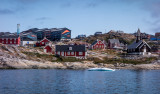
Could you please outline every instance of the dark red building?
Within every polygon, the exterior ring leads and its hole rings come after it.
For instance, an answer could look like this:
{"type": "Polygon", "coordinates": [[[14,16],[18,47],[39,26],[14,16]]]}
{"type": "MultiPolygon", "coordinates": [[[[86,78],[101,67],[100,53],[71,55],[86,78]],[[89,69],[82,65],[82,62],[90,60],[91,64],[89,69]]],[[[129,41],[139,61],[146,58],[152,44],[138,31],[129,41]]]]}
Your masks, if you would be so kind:
{"type": "Polygon", "coordinates": [[[85,45],[56,45],[55,48],[55,54],[60,56],[69,57],[83,58],[86,58],[86,54],[85,45]]]}
{"type": "Polygon", "coordinates": [[[160,37],[160,32],[156,32],[158,33],[155,33],[155,37],[160,37]]]}
{"type": "Polygon", "coordinates": [[[44,52],[47,53],[52,53],[52,51],[53,51],[51,46],[48,45],[44,47],[44,52]]]}
{"type": "Polygon", "coordinates": [[[0,43],[10,45],[15,45],[19,46],[20,45],[20,41],[21,41],[19,36],[15,35],[2,35],[4,36],[0,36],[0,43]]]}
{"type": "Polygon", "coordinates": [[[100,40],[97,39],[95,42],[94,41],[90,47],[90,49],[105,49],[106,46],[104,42],[100,40]]]}
{"type": "Polygon", "coordinates": [[[38,47],[41,46],[45,46],[49,44],[50,43],[50,39],[49,41],[46,37],[44,39],[39,42],[36,43],[37,48],[38,47]]]}

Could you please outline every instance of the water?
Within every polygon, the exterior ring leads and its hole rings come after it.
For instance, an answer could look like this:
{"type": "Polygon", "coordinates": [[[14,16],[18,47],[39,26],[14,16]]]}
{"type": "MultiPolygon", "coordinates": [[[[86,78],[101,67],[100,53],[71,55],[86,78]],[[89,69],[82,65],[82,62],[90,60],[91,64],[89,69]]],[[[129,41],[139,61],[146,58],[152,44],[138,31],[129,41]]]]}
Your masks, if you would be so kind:
{"type": "Polygon", "coordinates": [[[77,70],[66,70],[46,69],[38,69],[40,70],[32,69],[24,69],[26,70],[20,69],[22,70],[0,70],[0,94],[160,94],[160,70],[141,70],[137,71],[133,70],[117,70],[113,72],[97,71],[77,70]]]}

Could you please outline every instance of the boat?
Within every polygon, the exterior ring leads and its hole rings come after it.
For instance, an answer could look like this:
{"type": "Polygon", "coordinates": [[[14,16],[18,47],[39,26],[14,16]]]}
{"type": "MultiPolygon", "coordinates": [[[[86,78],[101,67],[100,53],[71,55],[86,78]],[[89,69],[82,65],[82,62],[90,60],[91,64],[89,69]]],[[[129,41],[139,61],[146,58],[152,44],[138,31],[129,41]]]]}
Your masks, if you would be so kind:
{"type": "Polygon", "coordinates": [[[88,71],[115,71],[115,69],[105,68],[92,68],[88,69],[88,71]]]}

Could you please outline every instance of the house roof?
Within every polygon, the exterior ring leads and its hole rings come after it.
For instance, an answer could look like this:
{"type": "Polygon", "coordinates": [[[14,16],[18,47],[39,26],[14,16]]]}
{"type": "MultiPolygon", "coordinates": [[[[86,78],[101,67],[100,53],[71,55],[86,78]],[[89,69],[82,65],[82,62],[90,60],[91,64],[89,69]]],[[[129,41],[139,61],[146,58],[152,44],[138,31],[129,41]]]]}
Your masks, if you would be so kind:
{"type": "Polygon", "coordinates": [[[112,43],[120,43],[118,39],[109,39],[109,42],[112,43]]]}
{"type": "Polygon", "coordinates": [[[97,41],[95,41],[90,45],[94,45],[100,40],[95,40],[97,41]]]}
{"type": "Polygon", "coordinates": [[[2,35],[4,36],[0,36],[0,38],[18,38],[20,36],[16,35],[2,35]]]}
{"type": "Polygon", "coordinates": [[[25,37],[23,37],[22,41],[38,41],[36,39],[25,37]]]}
{"type": "Polygon", "coordinates": [[[101,42],[104,43],[103,41],[97,39],[97,40],[92,43],[91,45],[95,45],[98,41],[102,41],[101,42]]]}
{"type": "Polygon", "coordinates": [[[48,40],[50,43],[51,41],[45,37],[39,42],[42,42],[44,40],[48,40]]]}
{"type": "Polygon", "coordinates": [[[134,49],[138,47],[143,41],[141,39],[140,41],[136,43],[136,41],[135,41],[130,45],[126,48],[130,49],[134,49]]]}
{"type": "Polygon", "coordinates": [[[67,51],[73,52],[74,51],[81,52],[85,52],[85,45],[56,45],[55,47],[56,51],[64,51],[69,52],[67,51]],[[71,50],[69,49],[71,46],[71,50]]]}
{"type": "Polygon", "coordinates": [[[140,40],[137,44],[136,41],[132,43],[132,44],[127,47],[129,49],[134,49],[137,48],[140,44],[141,46],[141,48],[145,43],[150,49],[151,47],[144,41],[140,40]],[[143,45],[141,45],[141,44],[142,44],[143,45]]]}

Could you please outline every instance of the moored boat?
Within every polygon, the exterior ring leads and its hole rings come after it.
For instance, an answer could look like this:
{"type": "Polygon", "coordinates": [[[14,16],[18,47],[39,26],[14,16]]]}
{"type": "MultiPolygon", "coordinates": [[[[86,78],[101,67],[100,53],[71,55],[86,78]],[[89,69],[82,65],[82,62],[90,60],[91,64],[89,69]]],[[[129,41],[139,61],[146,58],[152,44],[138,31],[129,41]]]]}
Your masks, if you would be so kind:
{"type": "Polygon", "coordinates": [[[105,68],[92,68],[88,69],[88,71],[115,71],[115,69],[105,68]]]}

